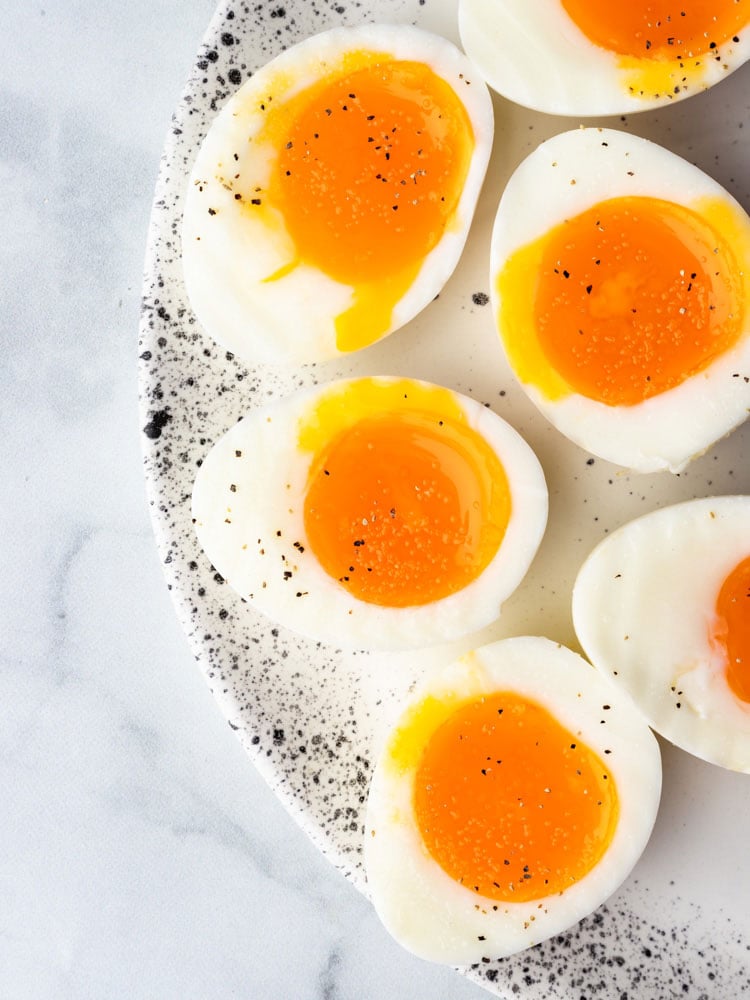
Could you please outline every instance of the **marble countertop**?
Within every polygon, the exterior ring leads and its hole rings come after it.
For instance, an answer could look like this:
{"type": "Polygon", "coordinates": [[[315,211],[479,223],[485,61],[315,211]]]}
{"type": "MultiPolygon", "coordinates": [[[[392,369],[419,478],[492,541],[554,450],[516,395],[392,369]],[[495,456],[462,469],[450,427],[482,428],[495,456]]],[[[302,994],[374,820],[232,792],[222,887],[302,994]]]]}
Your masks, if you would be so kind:
{"type": "Polygon", "coordinates": [[[168,122],[213,9],[213,0],[137,0],[130,4],[83,5],[66,0],[14,1],[4,4],[0,96],[3,228],[1,277],[4,361],[2,371],[3,448],[6,466],[0,511],[5,552],[0,619],[2,633],[0,763],[3,803],[0,834],[0,996],[5,1000],[252,998],[308,1000],[480,998],[488,994],[452,973],[411,958],[390,940],[364,898],[317,853],[260,779],[215,705],[176,619],[159,565],[144,494],[137,409],[136,346],[143,257],[153,189],[168,122]]]}

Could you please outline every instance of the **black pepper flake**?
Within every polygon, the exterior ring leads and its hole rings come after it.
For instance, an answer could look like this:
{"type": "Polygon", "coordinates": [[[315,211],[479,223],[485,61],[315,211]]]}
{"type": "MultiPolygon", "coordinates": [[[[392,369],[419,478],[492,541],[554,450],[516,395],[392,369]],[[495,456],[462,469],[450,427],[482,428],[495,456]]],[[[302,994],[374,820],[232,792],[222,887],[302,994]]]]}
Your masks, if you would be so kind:
{"type": "Polygon", "coordinates": [[[252,199],[251,200],[251,204],[257,206],[261,205],[261,199],[259,198],[254,198],[252,199]]]}
{"type": "Polygon", "coordinates": [[[215,209],[209,207],[208,212],[209,215],[211,216],[215,216],[217,213],[215,209]]]}

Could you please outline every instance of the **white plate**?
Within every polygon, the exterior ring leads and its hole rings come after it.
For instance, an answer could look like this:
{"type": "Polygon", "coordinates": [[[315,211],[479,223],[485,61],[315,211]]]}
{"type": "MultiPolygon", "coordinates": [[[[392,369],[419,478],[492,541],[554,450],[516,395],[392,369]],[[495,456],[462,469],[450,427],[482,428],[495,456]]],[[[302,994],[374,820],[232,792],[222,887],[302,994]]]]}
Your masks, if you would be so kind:
{"type": "MultiPolygon", "coordinates": [[[[576,448],[551,428],[519,391],[503,360],[487,304],[489,229],[508,173],[542,140],[576,124],[575,120],[546,117],[495,99],[497,142],[465,255],[443,293],[409,326],[351,359],[282,374],[246,368],[205,336],[187,304],[181,275],[179,234],[183,194],[192,160],[216,110],[248,75],[277,52],[317,30],[367,20],[417,23],[457,41],[455,3],[444,0],[382,0],[366,5],[323,0],[285,0],[261,5],[222,3],[213,18],[168,136],[155,198],[147,257],[140,354],[140,382],[145,468],[157,540],[179,616],[216,699],[260,771],[316,844],[344,874],[364,889],[361,848],[364,807],[373,753],[412,683],[426,670],[476,643],[515,634],[543,634],[576,648],[570,614],[570,586],[585,555],[604,534],[634,516],[670,502],[711,494],[750,492],[750,422],[679,475],[632,476],[576,448]],[[216,576],[196,543],[189,514],[194,471],[210,447],[246,411],[301,386],[347,374],[403,374],[442,383],[486,402],[518,429],[537,452],[548,478],[551,507],[548,533],[531,571],[495,626],[459,645],[423,654],[346,653],[298,638],[260,618],[216,576]]],[[[512,959],[461,971],[496,995],[528,998],[737,997],[750,992],[748,899],[750,895],[750,778],[711,767],[664,743],[664,795],[653,838],[634,874],[616,896],[573,930],[512,959]]],[[[659,112],[600,121],[656,140],[707,170],[750,208],[749,64],[710,92],[659,112]]]]}

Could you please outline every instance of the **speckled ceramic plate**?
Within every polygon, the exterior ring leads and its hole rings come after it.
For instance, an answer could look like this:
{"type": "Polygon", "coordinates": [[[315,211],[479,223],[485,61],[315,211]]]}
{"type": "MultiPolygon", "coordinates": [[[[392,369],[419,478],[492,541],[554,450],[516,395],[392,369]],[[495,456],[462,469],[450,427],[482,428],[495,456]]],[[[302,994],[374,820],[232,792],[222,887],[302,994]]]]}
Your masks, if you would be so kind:
{"type": "MultiPolygon", "coordinates": [[[[570,587],[583,557],[604,534],[632,517],[669,502],[710,494],[750,492],[750,422],[679,475],[631,476],[583,452],[552,429],[518,390],[501,357],[487,303],[489,230],[508,174],[538,142],[576,123],[538,115],[496,99],[496,139],[493,158],[465,255],[440,297],[402,331],[348,360],[282,374],[247,368],[205,336],[186,301],[180,266],[180,224],[184,190],[192,160],[216,110],[253,70],[286,46],[335,24],[376,20],[417,23],[457,41],[455,4],[449,0],[377,0],[371,3],[305,0],[249,5],[229,0],[215,13],[169,132],[157,187],[148,247],[140,356],[140,381],[145,469],[159,549],[174,602],[212,691],[258,768],[317,845],[344,874],[364,889],[361,849],[364,806],[374,749],[397,714],[401,698],[422,673],[471,645],[508,635],[543,634],[576,648],[570,614],[570,587]],[[419,655],[347,653],[300,639],[254,614],[215,573],[198,547],[191,525],[190,498],[195,471],[211,445],[248,410],[301,386],[349,374],[403,374],[442,383],[489,404],[524,435],[545,466],[551,501],[549,528],[534,566],[498,623],[464,644],[419,655]]],[[[746,776],[721,771],[663,743],[664,795],[653,838],[633,875],[613,899],[572,930],[514,958],[461,971],[495,994],[528,998],[733,998],[750,993],[750,851],[750,787],[746,776]]],[[[659,112],[600,122],[651,137],[704,168],[750,209],[750,91],[750,64],[710,92],[659,112]]]]}

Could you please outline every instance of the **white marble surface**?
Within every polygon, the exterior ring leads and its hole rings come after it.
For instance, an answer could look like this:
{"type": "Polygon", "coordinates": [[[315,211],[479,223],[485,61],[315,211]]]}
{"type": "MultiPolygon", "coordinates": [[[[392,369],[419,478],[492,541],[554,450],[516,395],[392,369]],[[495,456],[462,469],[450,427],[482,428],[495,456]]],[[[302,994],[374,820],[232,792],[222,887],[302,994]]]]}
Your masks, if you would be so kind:
{"type": "Polygon", "coordinates": [[[412,959],[391,942],[364,900],[312,847],[260,780],[213,701],[173,613],[156,554],[142,482],[135,361],[142,264],[151,199],[166,128],[213,8],[213,0],[151,0],[93,5],[67,0],[5,0],[0,18],[0,160],[2,336],[3,499],[0,512],[4,553],[0,610],[0,788],[0,999],[13,1000],[250,998],[257,1000],[477,999],[488,994],[450,972],[412,959]]]}

